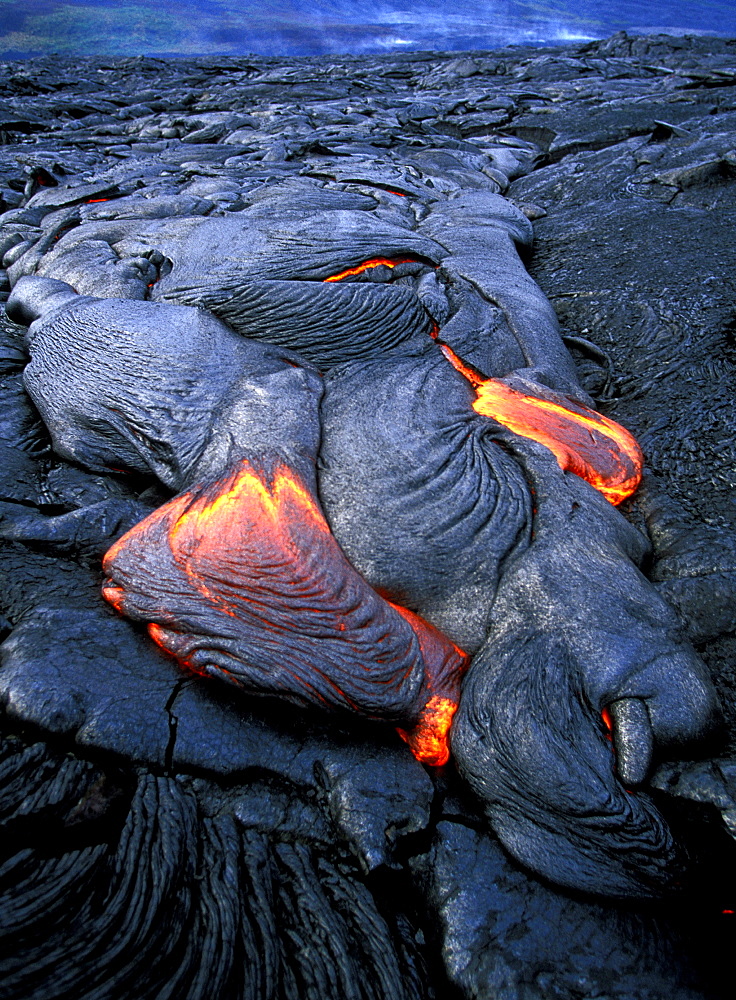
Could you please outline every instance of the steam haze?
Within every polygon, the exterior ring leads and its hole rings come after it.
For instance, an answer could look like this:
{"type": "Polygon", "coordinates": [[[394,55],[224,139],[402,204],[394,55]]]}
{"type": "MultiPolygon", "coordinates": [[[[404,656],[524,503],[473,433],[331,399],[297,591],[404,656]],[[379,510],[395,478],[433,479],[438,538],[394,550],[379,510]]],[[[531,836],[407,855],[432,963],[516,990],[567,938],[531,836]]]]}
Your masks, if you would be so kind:
{"type": "Polygon", "coordinates": [[[18,58],[49,53],[113,56],[140,55],[314,55],[334,53],[376,53],[418,49],[445,50],[493,48],[511,44],[550,44],[603,38],[622,28],[633,32],[706,33],[736,36],[736,5],[732,2],[679,2],[675,0],[592,3],[588,0],[517,2],[513,0],[468,0],[461,4],[424,0],[354,2],[350,0],[286,0],[276,3],[227,0],[161,0],[157,3],[127,0],[0,0],[0,57],[18,58]]]}

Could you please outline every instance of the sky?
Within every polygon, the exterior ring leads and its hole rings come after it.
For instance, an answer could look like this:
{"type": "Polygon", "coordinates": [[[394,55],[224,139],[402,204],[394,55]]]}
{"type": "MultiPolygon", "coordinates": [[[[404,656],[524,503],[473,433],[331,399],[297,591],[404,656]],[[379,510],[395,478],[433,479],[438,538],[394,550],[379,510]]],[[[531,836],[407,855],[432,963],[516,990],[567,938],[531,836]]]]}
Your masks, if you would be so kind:
{"type": "Polygon", "coordinates": [[[455,3],[441,0],[259,0],[26,0],[0,0],[0,59],[17,59],[54,52],[66,55],[126,56],[131,55],[298,55],[496,48],[509,44],[555,44],[604,38],[616,31],[720,34],[736,37],[736,0],[536,0],[465,0],[455,3]]]}

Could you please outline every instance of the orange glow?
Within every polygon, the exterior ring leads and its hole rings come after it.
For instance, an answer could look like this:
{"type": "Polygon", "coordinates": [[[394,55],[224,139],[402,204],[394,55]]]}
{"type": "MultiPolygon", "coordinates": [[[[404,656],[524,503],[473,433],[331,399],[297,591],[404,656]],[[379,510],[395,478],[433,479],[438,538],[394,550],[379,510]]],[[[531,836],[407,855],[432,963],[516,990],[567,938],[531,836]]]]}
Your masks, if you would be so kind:
{"type": "Polygon", "coordinates": [[[638,444],[631,434],[617,423],[586,407],[572,403],[559,396],[560,402],[526,395],[496,379],[485,379],[463,361],[446,345],[441,345],[442,353],[476,389],[477,397],[473,405],[475,412],[493,419],[513,432],[543,445],[553,452],[561,469],[572,472],[584,479],[605,496],[612,504],[617,505],[633,493],[641,480],[643,456],[638,444]]]}
{"type": "MultiPolygon", "coordinates": [[[[163,640],[164,632],[160,626],[154,623],[148,623],[147,630],[149,635],[156,644],[162,649],[166,650],[166,646],[163,640]]],[[[111,599],[105,593],[108,600],[111,599]]]]}
{"type": "Polygon", "coordinates": [[[433,694],[428,701],[421,713],[419,721],[415,727],[408,732],[400,728],[396,730],[400,736],[409,746],[412,753],[419,762],[434,766],[442,766],[449,760],[450,752],[447,738],[458,703],[448,698],[433,694]]]}
{"type": "Polygon", "coordinates": [[[72,223],[62,227],[56,234],[53,238],[54,242],[58,241],[60,239],[69,232],[76,228],[76,223],[72,223]]]}
{"type": "Polygon", "coordinates": [[[323,280],[327,283],[337,282],[347,277],[360,274],[368,270],[382,265],[393,268],[399,264],[406,263],[415,262],[415,258],[401,258],[392,260],[385,258],[376,258],[364,262],[356,267],[349,268],[323,280]]]}
{"type": "Polygon", "coordinates": [[[123,601],[125,594],[124,590],[122,588],[107,584],[104,589],[104,597],[113,607],[117,612],[123,614],[123,601]]]}
{"type": "MultiPolygon", "coordinates": [[[[167,631],[156,623],[149,623],[147,626],[147,631],[150,637],[161,650],[169,655],[173,655],[170,647],[171,639],[175,634],[170,630],[167,631]]],[[[211,679],[207,671],[192,664],[190,660],[178,657],[180,665],[192,673],[207,680],[211,679]]],[[[224,668],[220,667],[222,673],[228,673],[224,668]]]]}
{"type": "Polygon", "coordinates": [[[105,202],[109,201],[111,199],[105,198],[97,198],[95,199],[89,199],[85,202],[88,204],[96,203],[105,202]]]}
{"type": "Polygon", "coordinates": [[[606,738],[612,743],[613,721],[609,710],[606,706],[601,713],[601,717],[606,727],[607,731],[606,738]]]}
{"type": "MultiPolygon", "coordinates": [[[[329,534],[329,529],[313,498],[287,467],[279,466],[275,472],[270,489],[245,462],[229,488],[208,501],[206,496],[198,496],[192,501],[190,495],[185,494],[179,499],[184,501],[180,515],[171,522],[168,533],[171,550],[175,553],[187,553],[196,547],[199,555],[216,564],[224,539],[230,539],[235,550],[242,533],[255,530],[260,540],[260,550],[271,548],[274,553],[288,551],[293,543],[290,537],[289,526],[294,523],[301,523],[322,534],[329,534]]],[[[177,561],[200,593],[221,611],[231,617],[237,617],[226,596],[215,593],[206,584],[201,574],[193,568],[190,560],[180,556],[177,561]]]]}
{"type": "Polygon", "coordinates": [[[448,759],[447,733],[459,699],[460,679],[469,659],[439,631],[408,610],[383,599],[356,574],[337,545],[315,497],[295,471],[280,463],[267,474],[244,460],[217,481],[193,488],[168,502],[114,543],[102,561],[107,578],[102,594],[119,612],[146,622],[150,638],[192,672],[203,673],[199,658],[193,664],[189,650],[197,648],[199,628],[187,623],[191,607],[208,622],[207,629],[217,649],[217,636],[261,650],[258,667],[263,673],[263,688],[269,691],[271,670],[280,675],[281,690],[306,702],[349,710],[380,720],[384,698],[391,719],[420,719],[406,739],[418,759],[439,765],[448,759]],[[136,580],[139,566],[145,566],[151,584],[128,591],[126,575],[136,580]],[[310,644],[317,637],[324,643],[324,662],[310,644]],[[367,635],[365,629],[373,621],[380,627],[367,635]],[[159,599],[153,612],[149,603],[157,592],[159,599]],[[162,554],[149,563],[148,550],[162,554]]]}
{"type": "MultiPolygon", "coordinates": [[[[430,659],[431,655],[427,642],[433,637],[440,637],[443,644],[449,644],[460,659],[464,664],[463,673],[471,659],[465,651],[437,629],[411,610],[388,599],[384,598],[388,604],[398,612],[411,626],[420,640],[422,651],[430,659]]],[[[428,678],[428,685],[432,686],[432,678],[428,678]]]]}
{"type": "MultiPolygon", "coordinates": [[[[209,502],[203,497],[198,497],[172,525],[169,535],[172,547],[176,546],[178,533],[184,530],[195,532],[198,537],[204,537],[204,531],[210,527],[226,531],[237,523],[245,521],[262,527],[267,524],[271,532],[278,533],[280,523],[285,520],[285,508],[290,507],[310,522],[310,527],[329,533],[327,525],[313,498],[294,474],[285,466],[281,465],[275,471],[270,489],[258,475],[247,464],[243,464],[229,489],[217,495],[209,502]]],[[[212,540],[218,544],[220,538],[212,540]]]]}
{"type": "Polygon", "coordinates": [[[437,663],[437,657],[433,655],[432,644],[438,638],[444,643],[450,643],[457,658],[455,667],[449,676],[439,677],[428,671],[425,675],[425,681],[430,697],[421,712],[417,724],[409,731],[397,727],[397,732],[408,745],[416,759],[431,766],[441,766],[448,762],[450,752],[447,738],[453,717],[457,709],[460,695],[460,682],[470,663],[468,654],[431,625],[410,610],[389,600],[391,606],[411,625],[418,637],[425,664],[437,663]]]}

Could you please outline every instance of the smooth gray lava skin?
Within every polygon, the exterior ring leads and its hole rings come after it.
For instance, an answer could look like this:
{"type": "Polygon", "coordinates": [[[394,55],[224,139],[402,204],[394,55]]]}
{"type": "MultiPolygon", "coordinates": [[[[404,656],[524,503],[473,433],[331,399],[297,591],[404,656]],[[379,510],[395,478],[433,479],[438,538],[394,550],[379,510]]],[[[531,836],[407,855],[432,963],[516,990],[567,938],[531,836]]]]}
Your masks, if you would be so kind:
{"type": "MultiPolygon", "coordinates": [[[[497,305],[503,313],[507,327],[506,338],[512,341],[522,359],[501,373],[507,375],[513,368],[520,376],[569,394],[586,405],[592,405],[590,398],[581,388],[572,358],[562,343],[557,318],[549,302],[523,266],[516,248],[532,246],[533,232],[530,221],[518,208],[499,195],[485,191],[467,191],[452,199],[435,204],[420,226],[420,231],[440,243],[448,253],[441,270],[452,282],[465,281],[473,287],[480,299],[497,305]]],[[[482,361],[463,355],[488,375],[494,374],[482,361]]],[[[443,331],[443,338],[454,348],[453,340],[443,331]]]]}
{"type": "Polygon", "coordinates": [[[529,544],[532,520],[531,499],[522,469],[493,439],[499,426],[473,412],[474,391],[465,378],[453,369],[435,344],[429,341],[421,355],[338,366],[327,375],[321,407],[322,439],[318,479],[320,495],[331,529],[351,562],[370,584],[393,600],[412,609],[447,634],[467,652],[474,653],[485,639],[488,617],[506,560],[529,544]]]}
{"type": "Polygon", "coordinates": [[[670,748],[705,735],[717,715],[717,701],[704,665],[682,638],[676,615],[637,568],[647,551],[647,542],[600,493],[574,475],[563,473],[546,448],[512,436],[472,409],[473,389],[434,346],[420,357],[342,366],[329,374],[321,407],[323,430],[319,484],[323,504],[336,537],[354,565],[377,590],[419,612],[475,656],[468,671],[451,739],[456,765],[483,803],[492,827],[516,858],[560,884],[608,895],[655,894],[670,880],[678,858],[669,830],[650,801],[623,788],[640,784],[649,772],[653,743],[670,748]],[[605,736],[599,713],[610,705],[617,761],[605,736]]]}
{"type": "Polygon", "coordinates": [[[289,211],[283,206],[263,217],[260,202],[252,218],[248,210],[227,218],[148,219],[85,223],[55,240],[55,228],[15,265],[14,280],[30,273],[66,281],[81,293],[95,296],[140,299],[206,308],[240,334],[302,352],[304,357],[323,368],[354,357],[375,356],[410,338],[428,333],[432,325],[416,294],[409,288],[361,284],[323,283],[325,279],[372,258],[420,259],[431,268],[447,254],[439,244],[410,230],[387,224],[362,212],[340,209],[340,199],[333,211],[289,211]]]}
{"type": "Polygon", "coordinates": [[[428,674],[439,685],[444,673],[457,674],[465,659],[443,638],[424,629],[421,640],[411,624],[372,591],[347,562],[327,530],[316,502],[315,467],[319,437],[318,402],[322,380],[295,355],[240,338],[204,310],[166,304],[76,296],[69,286],[49,278],[27,277],[18,281],[7,307],[11,316],[31,322],[27,338],[32,358],[24,373],[26,387],[50,428],[56,451],[95,470],[125,467],[155,473],[166,486],[184,491],[185,509],[200,512],[188,520],[181,509],[146,520],[104,562],[107,584],[116,586],[114,606],[129,618],[159,625],[159,641],[190,669],[218,677],[255,695],[274,694],[301,704],[337,707],[412,727],[427,699],[428,674]],[[272,490],[278,512],[270,521],[266,510],[254,518],[250,486],[239,487],[241,473],[267,488],[283,476],[308,498],[303,508],[272,490]],[[241,518],[225,517],[218,528],[200,528],[198,518],[219,496],[241,489],[241,518]]]}
{"type": "Polygon", "coordinates": [[[646,777],[653,740],[666,754],[706,735],[718,721],[718,701],[705,665],[683,638],[681,622],[637,568],[648,547],[644,539],[604,498],[578,477],[561,472],[547,450],[532,444],[518,453],[534,489],[536,508],[533,543],[509,565],[500,582],[489,623],[488,638],[472,662],[450,738],[458,768],[483,802],[492,827],[510,852],[538,872],[565,886],[616,896],[657,894],[671,879],[678,855],[668,828],[645,795],[629,793],[619,778],[634,786],[646,777]],[[615,758],[599,713],[608,705],[612,717],[615,758]]]}
{"type": "MultiPolygon", "coordinates": [[[[571,532],[566,518],[552,517],[557,501],[555,463],[535,467],[537,447],[517,440],[471,411],[472,390],[441,360],[427,338],[435,322],[449,344],[488,375],[503,375],[524,392],[549,386],[589,403],[560,337],[556,314],[528,274],[516,247],[530,246],[533,231],[526,215],[499,195],[497,174],[481,182],[471,150],[458,151],[469,171],[453,175],[464,183],[436,194],[433,183],[411,207],[388,208],[382,196],[309,190],[309,180],[253,196],[250,204],[225,217],[208,217],[194,187],[189,195],[148,199],[137,216],[135,196],[116,215],[113,207],[75,204],[73,193],[39,192],[40,236],[9,248],[10,315],[31,321],[32,361],[25,378],[59,453],[97,470],[151,471],[175,491],[222,472],[243,455],[266,449],[285,456],[315,490],[314,462],[321,428],[317,408],[322,383],[300,356],[329,372],[320,486],[338,541],[374,588],[419,611],[471,652],[477,651],[468,692],[484,684],[500,663],[503,682],[514,687],[523,677],[520,713],[506,712],[510,731],[523,733],[527,710],[547,666],[584,706],[576,724],[582,740],[601,742],[598,712],[610,707],[619,778],[634,787],[647,777],[655,741],[678,744],[706,730],[715,701],[697,661],[677,645],[674,619],[658,617],[661,610],[652,588],[641,592],[641,603],[655,602],[644,624],[577,581],[587,561],[624,594],[638,545],[623,544],[624,560],[598,548],[608,505],[584,486],[579,504],[596,512],[584,521],[580,551],[564,557],[541,543],[540,526],[555,522],[550,538],[571,532]],[[515,650],[525,650],[537,630],[559,633],[565,652],[542,654],[531,682],[513,656],[488,657],[505,593],[515,650]],[[650,688],[628,691],[627,677],[649,669],[647,642],[676,662],[672,711],[654,711],[664,692],[662,670],[650,669],[650,688]],[[409,270],[326,283],[326,278],[371,258],[410,258],[409,270]],[[606,664],[601,634],[636,636],[625,655],[616,648],[606,664]],[[548,575],[516,596],[517,580],[548,575]],[[299,351],[299,355],[237,337],[238,334],[299,351]],[[592,625],[578,629],[578,617],[587,615],[592,625]],[[543,515],[540,496],[552,497],[543,515]]],[[[535,759],[526,778],[531,807],[471,740],[457,735],[458,766],[487,805],[490,820],[518,858],[565,884],[616,894],[649,892],[659,880],[659,863],[641,851],[623,868],[614,854],[592,878],[587,855],[599,849],[597,834],[581,833],[559,865],[537,829],[545,823],[535,811],[536,784],[545,768],[535,759]]],[[[615,816],[623,835],[651,841],[667,855],[668,836],[656,814],[615,816]]],[[[552,794],[562,836],[576,808],[552,794]]],[[[606,816],[610,804],[586,800],[586,773],[577,780],[591,815],[606,816]]],[[[554,734],[540,732],[538,755],[553,757],[554,734]]],[[[483,704],[496,696],[480,693],[465,713],[485,718],[483,704]]],[[[503,741],[504,726],[485,725],[484,741],[503,741]]],[[[439,172],[440,188],[450,176],[424,153],[416,160],[439,172]]],[[[377,177],[376,169],[365,164],[352,175],[355,182],[377,177]]],[[[523,739],[511,739],[513,767],[522,752],[523,739]]],[[[85,187],[77,202],[105,192],[85,187]]],[[[622,791],[611,771],[613,802],[622,791]]]]}
{"type": "MultiPolygon", "coordinates": [[[[674,615],[632,566],[643,554],[643,541],[599,494],[572,476],[563,477],[547,450],[511,435],[513,457],[502,450],[510,435],[472,410],[473,390],[428,338],[414,340],[409,356],[344,364],[330,373],[321,415],[317,409],[323,382],[294,354],[241,338],[204,310],[169,304],[79,296],[65,283],[39,276],[19,279],[8,304],[9,316],[28,323],[31,360],[24,375],[26,388],[49,426],[56,451],[95,470],[125,468],[152,472],[176,491],[226,470],[243,455],[280,454],[315,491],[315,464],[322,423],[320,494],[337,541],[372,588],[421,614],[475,656],[451,739],[457,766],[485,805],[491,825],[516,857],[560,883],[612,895],[654,892],[670,878],[675,848],[657,812],[643,799],[628,797],[614,772],[598,718],[610,704],[621,779],[636,786],[649,771],[653,741],[680,744],[708,729],[716,701],[698,659],[676,643],[674,615]],[[532,741],[523,739],[527,720],[553,699],[566,690],[566,707],[550,713],[532,741]],[[625,855],[609,846],[617,840],[631,847],[625,855]],[[568,788],[546,777],[564,772],[568,788]],[[579,513],[574,519],[560,513],[560,503],[579,513]],[[531,515],[531,483],[537,512],[531,515]]],[[[142,587],[142,606],[168,607],[153,575],[142,587]]],[[[164,614],[165,625],[191,632],[183,605],[164,614]]],[[[139,590],[135,570],[125,589],[139,590]]],[[[133,616],[152,619],[133,602],[133,616]]],[[[164,591],[170,574],[160,562],[164,591]]]]}
{"type": "Polygon", "coordinates": [[[319,438],[317,403],[323,387],[316,373],[299,358],[281,348],[242,339],[205,310],[131,300],[99,299],[75,294],[70,286],[50,278],[26,277],[17,282],[6,308],[10,317],[30,324],[27,337],[31,360],[24,372],[24,384],[51,432],[54,448],[59,454],[96,471],[123,469],[154,473],[168,488],[179,491],[203,476],[219,471],[245,453],[260,453],[265,447],[299,466],[310,479],[319,438]]]}
{"type": "MultiPolygon", "coordinates": [[[[635,612],[600,574],[598,534],[584,558],[598,566],[587,588],[577,551],[547,569],[532,509],[531,535],[503,562],[497,609],[522,601],[525,629],[544,606],[559,643],[547,652],[531,638],[514,659],[492,605],[489,646],[478,653],[456,732],[456,755],[469,775],[421,767],[390,727],[354,717],[301,712],[283,702],[250,704],[219,683],[186,676],[144,634],[100,599],[100,559],[120,534],[170,497],[152,475],[92,472],[57,455],[22,382],[27,356],[21,329],[0,315],[0,991],[6,999],[205,1000],[490,1000],[731,1000],[729,954],[736,799],[736,549],[733,532],[736,426],[732,401],[736,184],[733,39],[620,34],[602,42],[467,53],[400,52],[373,57],[146,59],[44,57],[5,65],[0,128],[0,300],[27,274],[63,279],[86,295],[143,301],[173,288],[172,305],[199,305],[283,343],[294,322],[309,316],[299,350],[324,373],[345,363],[421,355],[428,323],[409,337],[419,301],[447,344],[489,377],[517,374],[580,398],[558,336],[572,349],[582,386],[638,437],[659,488],[623,504],[624,517],[649,532],[654,550],[641,567],[678,613],[717,681],[731,742],[654,748],[647,697],[613,701],[617,771],[634,788],[654,751],[656,797],[692,850],[681,886],[663,905],[614,904],[549,887],[504,851],[468,782],[474,755],[484,764],[486,802],[497,807],[499,830],[569,879],[596,866],[607,802],[586,813],[564,799],[569,773],[606,791],[615,759],[596,718],[602,692],[576,663],[578,639],[597,630],[578,613],[604,585],[601,608],[635,612]],[[411,273],[378,268],[338,285],[321,283],[327,273],[388,250],[359,236],[388,226],[403,233],[389,247],[423,259],[411,273]],[[559,572],[570,576],[571,607],[533,601],[559,572]],[[254,231],[285,234],[260,274],[254,231]],[[315,271],[299,232],[335,248],[315,271]],[[366,217],[337,246],[338,211],[366,217]],[[499,701],[497,741],[487,736],[494,691],[499,701]],[[544,772],[531,788],[524,762],[544,772]],[[531,802],[517,821],[517,796],[531,802]]],[[[635,851],[614,838],[621,869],[612,889],[641,894],[626,863],[651,863],[658,833],[638,791],[628,798],[635,851]]],[[[531,461],[497,430],[491,439],[532,483],[531,461]]],[[[580,518],[556,486],[544,512],[558,510],[563,533],[580,518]]],[[[120,447],[154,457],[155,437],[120,447]]],[[[214,465],[228,463],[228,430],[212,455],[214,465]]],[[[196,444],[200,431],[184,421],[185,437],[196,444]]],[[[412,567],[389,566],[415,583],[412,567]]],[[[549,484],[565,480],[551,465],[549,484]]]]}

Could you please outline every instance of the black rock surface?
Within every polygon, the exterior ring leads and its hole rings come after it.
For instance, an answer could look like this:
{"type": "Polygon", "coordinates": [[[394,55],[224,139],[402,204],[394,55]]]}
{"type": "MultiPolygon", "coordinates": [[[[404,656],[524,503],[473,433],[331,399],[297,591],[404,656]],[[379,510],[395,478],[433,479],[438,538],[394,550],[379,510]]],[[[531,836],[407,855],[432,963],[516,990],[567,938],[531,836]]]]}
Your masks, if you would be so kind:
{"type": "MultiPolygon", "coordinates": [[[[11,998],[320,998],[718,999],[731,995],[725,982],[736,918],[736,590],[734,368],[736,361],[736,41],[620,35],[580,47],[354,58],[185,60],[44,58],[3,67],[0,164],[0,296],[14,303],[0,322],[0,826],[0,996],[11,998]],[[461,710],[456,767],[422,768],[389,726],[348,717],[310,716],[276,699],[234,699],[227,688],[187,674],[101,600],[101,557],[115,540],[199,476],[216,474],[238,448],[243,409],[283,378],[316,401],[322,376],[320,499],[344,552],[371,585],[422,614],[491,665],[467,687],[493,689],[491,731],[510,734],[500,763],[473,747],[473,710],[461,710]],[[534,508],[552,479],[568,480],[536,445],[518,460],[504,431],[463,432],[467,460],[486,503],[431,533],[426,522],[446,515],[441,494],[417,494],[398,474],[421,451],[385,423],[417,394],[427,409],[471,392],[456,371],[438,368],[437,327],[443,341],[477,370],[594,403],[638,437],[647,462],[644,485],[611,521],[606,503],[576,478],[565,487],[597,531],[592,572],[584,579],[544,554],[551,528],[534,508]],[[681,744],[660,756],[632,806],[627,837],[599,852],[598,810],[571,824],[560,775],[574,760],[589,775],[591,746],[602,783],[626,802],[601,725],[578,719],[580,689],[597,710],[610,700],[603,681],[554,672],[572,649],[600,646],[608,623],[628,615],[605,599],[607,551],[649,609],[624,635],[657,622],[665,643],[687,637],[710,670],[725,722],[706,744],[683,744],[666,696],[688,688],[685,736],[705,727],[707,676],[690,649],[655,660],[617,703],[648,701],[656,736],[681,744]],[[552,734],[588,732],[583,749],[557,741],[560,764],[512,778],[520,751],[517,718],[531,705],[556,713],[552,734]],[[494,666],[520,658],[511,633],[537,614],[538,562],[569,577],[555,643],[538,640],[511,674],[494,666]],[[163,349],[169,359],[155,421],[146,400],[118,390],[128,378],[139,384],[163,349]],[[403,518],[424,547],[413,563],[410,544],[384,566],[372,540],[403,518]],[[94,310],[119,337],[106,354],[78,335],[94,310]],[[666,902],[611,902],[674,877],[666,902]],[[395,455],[396,487],[372,485],[382,449],[395,455]],[[534,702],[506,683],[537,664],[534,702]],[[506,854],[488,821],[510,851],[569,890],[556,889],[506,854]],[[364,453],[350,449],[350,422],[363,428],[364,453]],[[243,383],[239,357],[253,354],[256,375],[243,383]],[[395,263],[359,270],[372,257],[395,263]]],[[[298,464],[315,451],[320,430],[296,404],[276,422],[253,416],[260,435],[298,464]]],[[[648,754],[635,722],[616,721],[620,769],[648,754]]],[[[455,424],[433,423],[435,468],[446,469],[455,424]]],[[[556,531],[564,506],[558,490],[548,514],[556,531]]],[[[611,672],[629,660],[614,649],[611,672]]]]}

